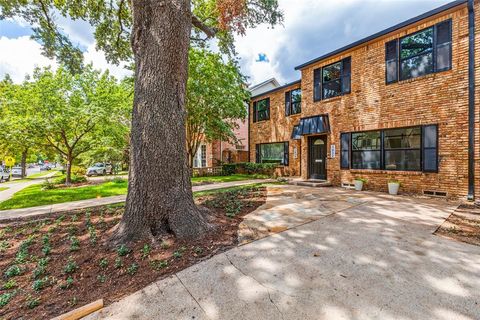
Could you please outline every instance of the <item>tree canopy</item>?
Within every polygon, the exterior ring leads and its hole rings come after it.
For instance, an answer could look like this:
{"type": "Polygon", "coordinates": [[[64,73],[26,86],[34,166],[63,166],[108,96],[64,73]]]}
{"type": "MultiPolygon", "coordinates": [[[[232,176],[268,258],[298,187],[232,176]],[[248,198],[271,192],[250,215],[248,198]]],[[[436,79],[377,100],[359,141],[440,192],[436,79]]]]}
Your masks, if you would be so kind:
{"type": "Polygon", "coordinates": [[[247,115],[246,101],[249,97],[249,93],[246,87],[244,78],[239,72],[235,64],[231,62],[224,62],[220,55],[200,49],[191,48],[189,54],[189,77],[187,83],[187,95],[186,100],[187,118],[186,122],[187,134],[187,148],[190,166],[201,141],[209,141],[218,140],[235,142],[234,129],[238,128],[238,120],[243,120],[247,115]]]}
{"type": "MultiPolygon", "coordinates": [[[[107,61],[117,64],[122,61],[133,63],[133,53],[131,43],[133,27],[131,2],[126,0],[104,1],[76,0],[39,0],[35,1],[21,0],[0,0],[0,19],[11,18],[21,18],[32,25],[34,39],[42,43],[43,53],[47,57],[56,59],[74,73],[81,72],[83,65],[82,52],[80,48],[73,43],[58,24],[58,15],[74,20],[85,20],[93,27],[96,47],[105,53],[107,61]]],[[[247,28],[252,28],[262,23],[267,23],[273,26],[283,21],[283,13],[279,10],[277,0],[192,0],[192,23],[195,28],[192,33],[191,40],[195,44],[203,46],[209,38],[217,37],[220,51],[231,56],[235,55],[234,40],[234,34],[244,35],[247,28]]]]}

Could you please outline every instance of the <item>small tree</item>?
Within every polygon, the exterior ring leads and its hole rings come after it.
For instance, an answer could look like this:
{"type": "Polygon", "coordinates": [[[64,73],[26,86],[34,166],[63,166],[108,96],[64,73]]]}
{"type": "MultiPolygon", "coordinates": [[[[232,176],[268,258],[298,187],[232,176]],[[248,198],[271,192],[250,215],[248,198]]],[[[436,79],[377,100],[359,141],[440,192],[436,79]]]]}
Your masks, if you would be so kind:
{"type": "Polygon", "coordinates": [[[26,175],[26,165],[28,156],[34,151],[37,144],[37,139],[38,129],[34,115],[35,111],[35,106],[31,103],[32,93],[32,89],[28,81],[21,84],[14,84],[7,76],[0,84],[0,106],[1,110],[0,117],[0,145],[4,156],[8,154],[16,156],[20,155],[20,162],[22,170],[21,175],[23,179],[26,175]]]}
{"type": "Polygon", "coordinates": [[[45,146],[55,150],[64,158],[66,166],[66,185],[71,183],[71,168],[73,163],[79,156],[88,151],[99,141],[102,126],[107,126],[115,123],[113,116],[118,106],[128,101],[114,78],[107,73],[102,74],[94,70],[90,64],[80,74],[72,75],[63,68],[59,68],[55,73],[49,69],[37,70],[34,75],[36,117],[38,124],[41,129],[39,134],[45,143],[45,146]]]}
{"type": "Polygon", "coordinates": [[[189,76],[187,84],[187,97],[186,101],[187,117],[186,123],[187,135],[187,149],[189,164],[192,168],[194,157],[201,142],[217,140],[235,142],[234,129],[238,127],[237,121],[246,117],[247,109],[245,102],[250,96],[245,84],[244,79],[233,62],[224,62],[219,54],[212,53],[205,50],[191,48],[189,55],[189,76]]]}

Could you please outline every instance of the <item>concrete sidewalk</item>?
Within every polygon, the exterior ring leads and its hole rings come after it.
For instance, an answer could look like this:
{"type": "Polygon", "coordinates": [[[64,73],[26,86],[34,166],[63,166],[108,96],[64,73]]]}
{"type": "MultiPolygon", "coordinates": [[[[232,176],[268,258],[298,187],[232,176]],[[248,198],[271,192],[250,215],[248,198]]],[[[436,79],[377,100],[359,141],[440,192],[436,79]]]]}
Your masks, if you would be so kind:
{"type": "Polygon", "coordinates": [[[15,180],[8,182],[0,184],[0,187],[7,187],[9,188],[0,192],[0,202],[10,199],[14,194],[15,193],[24,189],[32,185],[39,184],[43,182],[46,179],[51,177],[57,173],[56,171],[48,173],[44,176],[34,179],[27,181],[20,182],[16,182],[15,180]]]}
{"type": "MultiPolygon", "coordinates": [[[[280,233],[235,248],[150,285],[144,289],[125,298],[86,318],[91,319],[208,319],[212,320],[245,319],[426,319],[480,319],[480,248],[432,235],[433,230],[453,211],[456,205],[445,201],[399,197],[395,198],[373,193],[362,193],[334,188],[322,189],[322,194],[338,201],[361,198],[355,206],[345,205],[345,209],[280,233]]],[[[296,210],[312,210],[311,202],[317,197],[295,197],[299,187],[287,186],[284,191],[291,194],[289,200],[296,210]]],[[[259,210],[275,211],[275,207],[265,207],[259,210]]]]}
{"type": "MultiPolygon", "coordinates": [[[[126,200],[126,195],[120,195],[118,196],[114,196],[102,198],[98,198],[69,202],[34,207],[19,209],[4,210],[0,211],[0,221],[23,217],[29,217],[52,213],[80,209],[123,202],[126,200]]],[[[238,186],[269,182],[273,182],[276,180],[266,179],[256,179],[254,180],[250,180],[229,182],[201,185],[192,187],[193,192],[212,190],[238,186]]]]}

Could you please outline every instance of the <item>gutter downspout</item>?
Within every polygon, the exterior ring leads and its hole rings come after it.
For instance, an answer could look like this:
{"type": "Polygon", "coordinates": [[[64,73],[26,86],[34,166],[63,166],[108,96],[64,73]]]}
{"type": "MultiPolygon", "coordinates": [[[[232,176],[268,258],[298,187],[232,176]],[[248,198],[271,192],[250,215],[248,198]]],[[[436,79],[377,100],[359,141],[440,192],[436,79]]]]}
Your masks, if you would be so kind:
{"type": "Polygon", "coordinates": [[[469,40],[469,52],[468,75],[469,84],[468,95],[469,111],[468,118],[469,122],[468,143],[468,193],[467,200],[473,201],[475,197],[475,182],[474,178],[475,162],[474,155],[475,157],[475,27],[474,4],[474,0],[468,0],[469,40]]]}

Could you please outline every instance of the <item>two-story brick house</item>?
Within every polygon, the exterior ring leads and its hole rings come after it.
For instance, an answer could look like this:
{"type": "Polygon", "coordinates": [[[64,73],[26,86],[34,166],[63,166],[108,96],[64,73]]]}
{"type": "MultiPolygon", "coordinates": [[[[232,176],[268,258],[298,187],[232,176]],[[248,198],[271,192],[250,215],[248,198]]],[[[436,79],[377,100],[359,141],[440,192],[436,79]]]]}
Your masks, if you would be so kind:
{"type": "Polygon", "coordinates": [[[356,177],[368,179],[367,189],[386,190],[388,180],[400,180],[404,192],[420,193],[440,196],[473,198],[480,185],[479,140],[479,93],[474,80],[479,78],[480,52],[480,32],[479,28],[480,2],[459,0],[443,6],[300,65],[294,68],[301,71],[301,79],[253,97],[250,106],[249,132],[250,160],[257,162],[275,162],[279,164],[279,171],[284,175],[300,177],[305,180],[314,179],[326,180],[334,185],[351,184],[356,177]]]}

